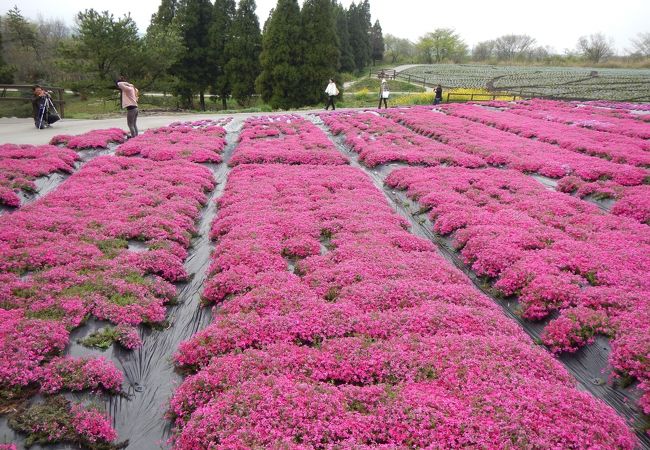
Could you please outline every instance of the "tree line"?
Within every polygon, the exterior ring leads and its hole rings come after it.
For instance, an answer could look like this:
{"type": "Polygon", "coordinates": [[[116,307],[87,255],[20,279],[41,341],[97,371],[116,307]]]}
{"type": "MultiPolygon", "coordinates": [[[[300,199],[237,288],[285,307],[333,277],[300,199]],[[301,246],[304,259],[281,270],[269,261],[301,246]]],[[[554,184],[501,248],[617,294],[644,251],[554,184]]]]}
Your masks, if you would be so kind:
{"type": "MultiPolygon", "coordinates": [[[[415,42],[383,33],[379,20],[371,21],[369,0],[358,0],[345,9],[337,0],[304,0],[301,8],[297,0],[279,0],[261,29],[257,18],[255,0],[170,0],[162,0],[145,33],[141,35],[131,16],[115,17],[107,11],[101,12],[90,9],[78,12],[72,30],[59,20],[29,21],[16,6],[0,18],[0,83],[33,83],[60,84],[82,95],[111,96],[114,78],[123,73],[146,91],[173,93],[182,108],[195,108],[196,98],[201,109],[205,109],[206,95],[218,96],[224,109],[231,98],[241,105],[248,105],[255,94],[272,107],[286,109],[318,103],[322,98],[327,79],[343,73],[360,73],[377,61],[392,64],[403,63],[458,63],[462,62],[568,64],[579,62],[602,63],[615,55],[613,40],[601,33],[581,37],[573,50],[557,55],[528,35],[508,34],[478,43],[471,50],[454,28],[439,28],[422,36],[415,42]]],[[[631,43],[628,59],[650,59],[650,33],[640,33],[631,43]]]]}
{"type": "MultiPolygon", "coordinates": [[[[388,34],[384,37],[386,61],[392,64],[403,62],[413,62],[429,64],[450,62],[455,63],[470,62],[507,63],[517,62],[528,63],[574,63],[579,62],[602,63],[616,56],[614,41],[602,33],[597,33],[580,37],[573,49],[568,49],[561,55],[556,54],[552,48],[538,44],[535,38],[528,35],[508,34],[478,43],[470,50],[460,35],[450,28],[439,28],[422,36],[415,42],[388,34]]],[[[632,47],[626,51],[628,59],[640,61],[650,59],[650,33],[640,33],[630,43],[632,47]]]]}
{"type": "Polygon", "coordinates": [[[301,8],[297,0],[279,0],[261,29],[257,18],[255,0],[162,0],[144,35],[140,37],[136,24],[129,15],[117,18],[107,11],[83,10],[76,15],[72,31],[59,21],[28,21],[16,6],[0,19],[0,41],[5,57],[0,57],[0,82],[40,82],[61,83],[85,96],[110,91],[118,74],[124,74],[146,89],[174,93],[183,107],[194,108],[197,97],[200,109],[205,109],[206,94],[218,95],[225,109],[230,98],[242,105],[249,104],[252,96],[258,94],[274,108],[289,108],[318,103],[328,79],[343,73],[361,72],[374,61],[383,59],[384,45],[381,27],[378,20],[372,25],[369,0],[361,0],[345,8],[336,0],[305,0],[301,8]]]}

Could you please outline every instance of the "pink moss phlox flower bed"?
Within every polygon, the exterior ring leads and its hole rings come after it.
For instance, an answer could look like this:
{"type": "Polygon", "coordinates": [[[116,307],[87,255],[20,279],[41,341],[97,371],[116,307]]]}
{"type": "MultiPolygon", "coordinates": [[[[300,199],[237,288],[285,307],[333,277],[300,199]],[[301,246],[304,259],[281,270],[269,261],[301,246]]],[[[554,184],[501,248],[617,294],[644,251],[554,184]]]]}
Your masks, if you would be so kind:
{"type": "MultiPolygon", "coordinates": [[[[553,351],[572,351],[593,340],[595,333],[615,335],[611,363],[623,373],[629,373],[629,359],[640,361],[644,369],[635,368],[634,375],[648,388],[650,364],[646,353],[650,340],[647,323],[641,311],[647,311],[650,292],[650,280],[647,269],[650,265],[650,231],[647,226],[602,212],[596,207],[573,197],[549,191],[533,180],[517,172],[494,169],[433,168],[429,169],[409,168],[393,171],[386,181],[387,185],[404,190],[423,206],[429,208],[435,231],[444,235],[452,234],[456,245],[465,261],[476,273],[496,280],[495,286],[506,295],[518,295],[524,318],[540,319],[557,310],[561,315],[546,327],[544,341],[553,351]],[[636,343],[625,348],[636,348],[640,353],[627,352],[627,357],[620,356],[615,346],[619,335],[636,343]]],[[[650,394],[647,390],[643,401],[647,404],[650,394]]]]}
{"type": "Polygon", "coordinates": [[[83,358],[79,359],[71,358],[56,357],[38,370],[38,381],[42,392],[51,394],[63,391],[80,391],[84,390],[101,391],[112,393],[120,392],[123,379],[122,373],[111,363],[102,358],[91,359],[83,358]]]}
{"type": "MultiPolygon", "coordinates": [[[[443,108],[444,113],[475,121],[528,138],[534,137],[540,141],[554,144],[571,151],[579,152],[613,161],[613,162],[643,167],[650,167],[650,141],[643,139],[589,129],[582,126],[570,125],[557,122],[550,122],[541,118],[527,117],[507,111],[497,111],[472,104],[450,104],[443,108]]],[[[639,125],[647,130],[647,126],[639,125]]]]}
{"type": "Polygon", "coordinates": [[[107,148],[109,143],[114,143],[118,144],[124,142],[127,137],[127,133],[121,129],[115,128],[94,130],[78,135],[55,135],[50,141],[50,145],[58,145],[62,144],[68,148],[78,150],[97,148],[107,148]]]}
{"type": "Polygon", "coordinates": [[[194,121],[183,121],[185,122],[178,121],[170,123],[167,127],[161,127],[156,130],[163,130],[172,128],[181,129],[181,128],[185,129],[190,128],[194,129],[199,128],[209,128],[217,130],[217,129],[222,128],[229,124],[232,120],[232,117],[223,117],[225,118],[211,119],[205,119],[194,121]]]}
{"type": "Polygon", "coordinates": [[[479,156],[492,166],[505,167],[525,173],[537,173],[552,178],[561,178],[572,174],[588,182],[606,179],[623,186],[631,186],[643,184],[648,176],[648,170],[638,167],[615,163],[595,157],[575,152],[550,144],[526,138],[472,121],[434,111],[429,107],[417,107],[405,109],[392,109],[383,114],[401,123],[418,132],[444,142],[463,151],[479,156]]]}
{"type": "Polygon", "coordinates": [[[125,447],[126,443],[114,443],[118,436],[106,415],[94,406],[86,406],[82,404],[68,401],[62,396],[47,396],[43,403],[32,405],[28,407],[22,405],[9,419],[9,426],[27,435],[24,445],[28,448],[35,444],[45,445],[56,443],[68,443],[80,448],[87,448],[93,450],[115,450],[125,447]]]}
{"type": "Polygon", "coordinates": [[[586,196],[592,195],[598,198],[610,198],[618,200],[611,209],[612,214],[625,216],[646,224],[650,225],[650,185],[628,186],[621,186],[614,182],[608,180],[604,181],[586,182],[576,177],[568,176],[559,180],[557,187],[558,191],[574,194],[582,198],[586,196]]]}
{"type": "Polygon", "coordinates": [[[177,450],[220,446],[232,448],[357,448],[550,448],[590,447],[633,449],[636,440],[625,424],[610,408],[574,387],[572,379],[558,362],[536,345],[461,273],[439,255],[434,245],[407,232],[408,223],[393,212],[384,197],[362,171],[347,166],[250,164],[233,168],[212,229],[216,247],[204,295],[205,301],[219,304],[212,324],[181,345],[174,361],[185,370],[192,373],[175,392],[170,407],[177,428],[171,442],[177,450]]]}
{"type": "Polygon", "coordinates": [[[616,110],[641,111],[645,111],[650,112],[650,105],[646,103],[619,102],[608,101],[602,100],[597,101],[591,101],[585,102],[586,105],[603,108],[615,109],[616,110]]]}
{"type": "Polygon", "coordinates": [[[337,151],[334,145],[318,127],[306,119],[295,115],[281,115],[279,116],[266,116],[254,117],[246,120],[239,137],[239,143],[229,163],[230,166],[255,163],[312,164],[321,164],[340,165],[348,163],[347,159],[337,151]]]}
{"type": "Polygon", "coordinates": [[[534,119],[540,119],[570,125],[574,125],[599,131],[628,136],[634,138],[646,139],[650,138],[650,127],[634,116],[621,117],[621,112],[617,113],[606,109],[574,104],[573,103],[548,100],[532,99],[527,101],[513,102],[487,102],[486,105],[504,108],[509,112],[534,119]]]}
{"type": "Polygon", "coordinates": [[[20,207],[20,198],[17,194],[18,191],[35,192],[37,186],[33,183],[36,178],[49,175],[55,172],[73,173],[74,165],[79,156],[73,151],[49,145],[37,146],[25,145],[3,144],[0,148],[0,204],[13,207],[20,207]]]}
{"type": "Polygon", "coordinates": [[[70,334],[88,315],[120,325],[125,347],[141,345],[135,329],[126,326],[165,321],[165,304],[177,294],[173,282],[187,278],[183,264],[201,207],[206,201],[206,192],[215,186],[210,170],[186,161],[157,162],[143,159],[106,156],[95,158],[48,195],[3,218],[0,224],[0,391],[16,394],[31,385],[37,385],[46,393],[75,390],[95,390],[118,391],[123,376],[112,364],[101,359],[79,360],[58,357],[67,344],[70,334]],[[130,240],[143,241],[148,251],[133,252],[128,249],[130,240]]]}
{"type": "Polygon", "coordinates": [[[181,159],[199,163],[211,162],[219,164],[222,160],[221,154],[226,146],[225,136],[226,132],[224,128],[209,121],[203,122],[193,122],[186,124],[179,123],[156,129],[150,130],[126,142],[118,147],[116,154],[123,156],[133,156],[137,155],[149,159],[159,161],[177,160],[181,159]]]}
{"type": "Polygon", "coordinates": [[[410,165],[428,165],[432,166],[448,164],[474,168],[485,166],[485,161],[480,157],[468,154],[443,143],[426,138],[388,119],[369,112],[361,113],[345,112],[318,115],[335,135],[343,135],[348,146],[360,155],[360,159],[366,166],[371,167],[392,162],[404,162],[410,165]]]}

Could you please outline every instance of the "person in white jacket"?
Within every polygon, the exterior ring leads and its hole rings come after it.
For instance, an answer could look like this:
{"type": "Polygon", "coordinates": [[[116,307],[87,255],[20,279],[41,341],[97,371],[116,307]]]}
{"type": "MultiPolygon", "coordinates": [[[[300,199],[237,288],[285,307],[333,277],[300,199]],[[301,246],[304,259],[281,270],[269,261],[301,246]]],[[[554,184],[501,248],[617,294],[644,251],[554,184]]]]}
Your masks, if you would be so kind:
{"type": "Polygon", "coordinates": [[[328,97],[327,103],[325,109],[326,110],[328,110],[330,105],[332,106],[332,110],[335,110],[334,98],[339,94],[339,91],[333,79],[329,79],[329,83],[326,88],[325,91],[328,97]]]}

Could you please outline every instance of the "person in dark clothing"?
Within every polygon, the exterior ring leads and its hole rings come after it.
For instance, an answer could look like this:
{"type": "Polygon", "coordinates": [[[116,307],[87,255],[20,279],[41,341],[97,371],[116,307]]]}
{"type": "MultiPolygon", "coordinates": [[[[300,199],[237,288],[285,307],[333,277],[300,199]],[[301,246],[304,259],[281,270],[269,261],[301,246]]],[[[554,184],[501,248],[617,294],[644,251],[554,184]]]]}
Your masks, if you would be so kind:
{"type": "Polygon", "coordinates": [[[440,104],[442,101],[442,88],[440,84],[436,86],[435,92],[434,105],[440,104]]]}
{"type": "Polygon", "coordinates": [[[51,126],[48,120],[47,101],[49,94],[40,85],[36,85],[32,88],[33,92],[31,100],[32,102],[32,109],[35,125],[35,126],[40,129],[51,126]]]}

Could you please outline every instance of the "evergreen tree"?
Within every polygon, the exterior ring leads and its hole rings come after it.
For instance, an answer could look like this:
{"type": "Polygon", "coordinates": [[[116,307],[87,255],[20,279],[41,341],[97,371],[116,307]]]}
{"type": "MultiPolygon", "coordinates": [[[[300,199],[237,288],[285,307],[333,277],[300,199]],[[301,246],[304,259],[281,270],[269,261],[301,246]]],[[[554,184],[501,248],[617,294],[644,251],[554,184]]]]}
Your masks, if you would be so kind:
{"type": "Polygon", "coordinates": [[[376,20],[371,30],[372,59],[374,65],[376,61],[382,61],[384,54],[384,41],[381,27],[378,20],[376,20]]]}
{"type": "Polygon", "coordinates": [[[172,68],[173,73],[179,77],[179,83],[177,87],[177,93],[183,96],[190,107],[193,107],[193,93],[199,92],[201,109],[205,111],[205,92],[210,85],[212,69],[208,64],[209,34],[212,12],[212,5],[210,0],[180,0],[174,21],[180,32],[185,50],[178,62],[172,68]]]}
{"type": "Polygon", "coordinates": [[[333,0],[334,12],[339,45],[340,59],[339,57],[340,71],[343,72],[354,72],[356,68],[354,58],[354,54],[350,42],[350,36],[348,26],[348,18],[345,9],[335,0],[333,0]]]}
{"type": "MultiPolygon", "coordinates": [[[[2,41],[2,35],[0,32],[0,83],[7,84],[13,83],[13,71],[11,67],[5,62],[3,55],[4,53],[2,41]]],[[[0,31],[2,28],[0,25],[0,31]]]]}
{"type": "Polygon", "coordinates": [[[229,74],[226,71],[226,64],[230,58],[227,52],[227,43],[230,38],[232,25],[236,12],[236,5],[235,0],[216,0],[213,8],[212,21],[209,34],[209,64],[213,71],[212,88],[213,93],[217,94],[221,97],[223,110],[227,108],[227,99],[230,95],[232,91],[229,74]]]}
{"type": "Polygon", "coordinates": [[[332,78],[338,72],[340,54],[333,6],[331,0],[305,0],[302,11],[302,32],[304,48],[302,81],[303,103],[308,104],[315,104],[322,100],[324,87],[327,83],[328,78],[332,78]]]}
{"type": "Polygon", "coordinates": [[[168,27],[172,24],[177,12],[178,8],[178,0],[162,0],[157,12],[152,15],[150,26],[168,27]]]}
{"type": "Polygon", "coordinates": [[[235,18],[232,24],[230,40],[226,44],[226,54],[231,55],[226,67],[226,71],[231,83],[233,96],[240,105],[247,105],[255,90],[255,81],[260,73],[260,55],[262,44],[262,39],[258,19],[255,12],[256,8],[255,0],[240,0],[235,18]]]}
{"type": "Polygon", "coordinates": [[[354,56],[356,70],[360,72],[366,67],[371,60],[372,46],[371,48],[370,35],[371,23],[370,8],[368,0],[364,0],[358,4],[352,3],[348,11],[348,27],[350,35],[350,42],[354,56]]]}
{"type": "Polygon", "coordinates": [[[302,64],[301,45],[301,23],[300,10],[297,0],[278,0],[276,7],[265,24],[265,31],[262,42],[262,51],[260,57],[262,71],[256,82],[258,92],[262,95],[262,99],[274,108],[288,109],[302,104],[301,95],[301,68],[302,64]]]}

